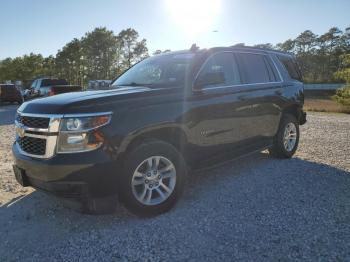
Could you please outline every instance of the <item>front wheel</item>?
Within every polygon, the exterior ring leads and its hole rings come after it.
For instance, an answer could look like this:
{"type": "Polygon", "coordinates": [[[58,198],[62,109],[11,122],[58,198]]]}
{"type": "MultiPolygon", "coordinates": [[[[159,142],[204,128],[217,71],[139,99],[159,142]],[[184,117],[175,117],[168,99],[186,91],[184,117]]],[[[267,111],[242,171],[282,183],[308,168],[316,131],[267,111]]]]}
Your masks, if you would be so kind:
{"type": "Polygon", "coordinates": [[[184,188],[186,177],[186,165],[180,153],[171,145],[164,142],[151,140],[140,145],[134,150],[127,155],[124,166],[124,171],[122,175],[120,192],[122,201],[128,210],[139,216],[153,216],[168,211],[176,202],[180,196],[184,188]]]}
{"type": "Polygon", "coordinates": [[[274,157],[281,158],[291,158],[296,151],[298,146],[300,133],[299,130],[299,124],[295,116],[290,114],[286,114],[282,117],[279,129],[274,139],[273,146],[269,150],[270,155],[274,157]]]}

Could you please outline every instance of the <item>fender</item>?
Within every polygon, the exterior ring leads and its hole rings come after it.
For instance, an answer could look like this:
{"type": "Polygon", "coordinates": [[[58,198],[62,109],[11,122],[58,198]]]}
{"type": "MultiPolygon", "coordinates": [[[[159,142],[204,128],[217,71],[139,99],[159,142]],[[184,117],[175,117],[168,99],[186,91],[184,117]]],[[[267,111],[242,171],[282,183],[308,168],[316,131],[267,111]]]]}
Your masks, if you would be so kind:
{"type": "Polygon", "coordinates": [[[128,134],[127,136],[123,138],[117,150],[117,155],[121,155],[129,149],[132,144],[139,142],[146,139],[153,138],[159,139],[174,145],[178,150],[181,145],[185,145],[188,140],[189,132],[188,128],[184,125],[179,123],[173,122],[163,122],[165,123],[148,125],[148,126],[136,129],[128,134]]]}

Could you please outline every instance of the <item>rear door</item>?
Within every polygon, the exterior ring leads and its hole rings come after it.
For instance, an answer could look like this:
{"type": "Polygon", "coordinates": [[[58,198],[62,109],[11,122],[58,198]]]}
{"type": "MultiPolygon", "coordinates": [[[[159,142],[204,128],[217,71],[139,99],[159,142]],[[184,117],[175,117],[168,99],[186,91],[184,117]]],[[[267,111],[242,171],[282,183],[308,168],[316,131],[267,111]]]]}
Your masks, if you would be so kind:
{"type": "Polygon", "coordinates": [[[249,108],[248,113],[249,111],[250,120],[248,125],[250,130],[250,136],[258,139],[272,137],[276,134],[279,123],[281,111],[280,107],[283,84],[281,77],[269,55],[264,53],[242,52],[237,52],[236,55],[242,77],[242,86],[236,88],[242,90],[241,100],[246,101],[249,108]]]}

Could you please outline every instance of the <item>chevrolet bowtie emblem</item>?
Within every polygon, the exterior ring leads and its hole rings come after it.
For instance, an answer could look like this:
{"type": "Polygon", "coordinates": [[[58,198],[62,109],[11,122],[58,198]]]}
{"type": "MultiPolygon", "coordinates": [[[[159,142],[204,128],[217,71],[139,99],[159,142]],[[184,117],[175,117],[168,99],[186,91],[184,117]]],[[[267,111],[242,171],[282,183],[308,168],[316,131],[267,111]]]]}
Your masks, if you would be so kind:
{"type": "Polygon", "coordinates": [[[17,126],[16,129],[17,134],[21,137],[24,137],[25,133],[25,128],[24,130],[23,126],[17,126]]]}

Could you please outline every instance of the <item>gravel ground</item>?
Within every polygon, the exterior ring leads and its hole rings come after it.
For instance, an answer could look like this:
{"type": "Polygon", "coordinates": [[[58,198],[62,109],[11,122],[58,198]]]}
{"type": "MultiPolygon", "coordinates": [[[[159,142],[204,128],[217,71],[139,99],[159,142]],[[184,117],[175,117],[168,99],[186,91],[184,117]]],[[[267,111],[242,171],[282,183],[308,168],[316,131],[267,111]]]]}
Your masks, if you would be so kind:
{"type": "Polygon", "coordinates": [[[2,106],[0,110],[0,131],[1,135],[0,148],[0,261],[7,261],[115,261],[157,261],[172,260],[249,261],[294,260],[350,261],[350,115],[310,113],[307,124],[301,128],[301,136],[300,147],[295,157],[289,160],[270,159],[266,153],[259,153],[224,165],[220,167],[191,174],[186,191],[177,206],[168,213],[151,219],[139,219],[129,214],[120,206],[114,215],[96,216],[84,215],[65,208],[58,199],[33,190],[22,189],[15,183],[11,169],[12,159],[10,149],[14,135],[12,123],[15,106],[2,106]]]}

